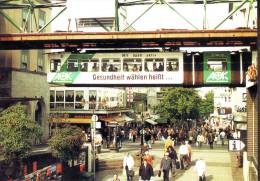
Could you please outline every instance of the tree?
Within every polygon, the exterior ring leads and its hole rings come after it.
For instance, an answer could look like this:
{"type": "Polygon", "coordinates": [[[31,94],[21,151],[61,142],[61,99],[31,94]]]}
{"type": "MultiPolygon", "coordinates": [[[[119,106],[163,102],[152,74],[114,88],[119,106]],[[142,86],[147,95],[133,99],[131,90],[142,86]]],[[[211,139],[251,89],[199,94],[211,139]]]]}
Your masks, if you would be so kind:
{"type": "Polygon", "coordinates": [[[82,133],[82,129],[76,126],[66,126],[64,127],[58,128],[54,130],[54,134],[53,135],[49,141],[49,146],[54,150],[57,157],[61,159],[62,161],[67,162],[70,160],[74,160],[74,159],[78,158],[79,155],[81,151],[81,147],[83,143],[83,137],[86,136],[82,133]]]}
{"type": "Polygon", "coordinates": [[[155,108],[155,111],[160,114],[171,120],[181,120],[194,119],[198,118],[199,114],[199,109],[198,105],[200,104],[201,99],[199,96],[197,91],[193,89],[189,88],[167,88],[169,89],[165,89],[165,90],[162,102],[155,108]]]}
{"type": "Polygon", "coordinates": [[[212,112],[213,114],[214,110],[214,93],[211,91],[209,92],[205,95],[205,99],[202,99],[201,104],[200,102],[199,110],[200,116],[201,118],[205,117],[209,117],[212,112]]]}
{"type": "Polygon", "coordinates": [[[34,121],[30,119],[26,113],[26,106],[19,104],[11,106],[4,110],[0,114],[0,144],[3,148],[3,152],[4,156],[7,161],[11,161],[16,159],[16,161],[20,162],[22,168],[22,159],[28,157],[32,148],[33,141],[41,136],[41,129],[39,125],[34,121]]]}

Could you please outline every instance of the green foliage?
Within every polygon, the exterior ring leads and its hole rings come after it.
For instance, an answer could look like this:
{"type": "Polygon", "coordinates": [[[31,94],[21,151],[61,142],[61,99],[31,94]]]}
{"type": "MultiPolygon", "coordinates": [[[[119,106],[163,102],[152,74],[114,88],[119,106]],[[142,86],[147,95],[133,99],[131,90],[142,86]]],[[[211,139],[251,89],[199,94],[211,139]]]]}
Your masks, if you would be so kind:
{"type": "Polygon", "coordinates": [[[74,159],[78,157],[81,151],[81,147],[83,143],[83,139],[82,139],[84,135],[82,132],[82,129],[76,126],[66,126],[64,127],[55,129],[53,135],[49,141],[49,143],[50,147],[54,150],[57,156],[58,157],[65,161],[73,160],[74,159]]]}
{"type": "Polygon", "coordinates": [[[165,90],[162,102],[156,107],[155,111],[171,120],[181,120],[194,119],[198,118],[199,114],[199,110],[198,106],[201,100],[199,96],[197,91],[193,89],[181,88],[167,88],[169,89],[165,89],[165,90]]]}
{"type": "Polygon", "coordinates": [[[199,110],[200,114],[200,117],[209,117],[212,112],[213,114],[214,110],[214,94],[211,90],[211,92],[209,92],[205,95],[205,99],[202,99],[201,103],[200,104],[199,110]]]}
{"type": "Polygon", "coordinates": [[[0,145],[2,145],[5,158],[8,159],[23,158],[28,156],[32,148],[32,144],[35,139],[40,137],[41,135],[41,130],[40,126],[35,123],[35,121],[31,120],[27,115],[25,110],[27,110],[25,106],[20,104],[16,104],[16,105],[11,106],[4,110],[0,113],[0,145]]]}

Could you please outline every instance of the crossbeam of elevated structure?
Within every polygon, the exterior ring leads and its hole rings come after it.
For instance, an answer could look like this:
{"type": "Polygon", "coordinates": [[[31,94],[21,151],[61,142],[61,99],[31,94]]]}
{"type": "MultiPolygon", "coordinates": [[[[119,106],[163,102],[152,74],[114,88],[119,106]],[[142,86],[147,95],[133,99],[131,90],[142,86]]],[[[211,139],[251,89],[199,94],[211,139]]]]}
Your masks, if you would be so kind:
{"type": "Polygon", "coordinates": [[[164,30],[156,31],[134,32],[101,32],[97,33],[87,32],[72,32],[43,33],[23,34],[0,34],[0,49],[39,49],[84,48],[143,48],[168,47],[172,48],[185,47],[219,46],[251,46],[252,48],[256,47],[257,37],[257,30],[253,29],[239,29],[235,30],[164,30]]]}

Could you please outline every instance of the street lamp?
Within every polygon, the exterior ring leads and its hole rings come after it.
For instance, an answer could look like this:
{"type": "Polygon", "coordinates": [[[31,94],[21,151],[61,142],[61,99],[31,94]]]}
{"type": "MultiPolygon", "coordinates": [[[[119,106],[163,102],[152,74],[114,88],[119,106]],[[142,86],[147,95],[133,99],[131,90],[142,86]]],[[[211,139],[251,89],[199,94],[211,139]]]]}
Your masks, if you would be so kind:
{"type": "Polygon", "coordinates": [[[141,121],[141,129],[142,127],[141,132],[141,145],[144,145],[144,122],[143,117],[144,119],[143,111],[141,114],[142,123],[141,121]]]}

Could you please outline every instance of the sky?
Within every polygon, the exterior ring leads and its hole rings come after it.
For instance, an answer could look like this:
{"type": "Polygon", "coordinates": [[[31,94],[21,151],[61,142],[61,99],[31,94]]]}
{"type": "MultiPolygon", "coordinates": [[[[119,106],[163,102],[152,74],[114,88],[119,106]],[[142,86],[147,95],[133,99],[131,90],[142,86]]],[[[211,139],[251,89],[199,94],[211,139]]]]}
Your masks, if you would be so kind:
{"type": "MultiPolygon", "coordinates": [[[[61,30],[66,31],[68,26],[68,18],[72,19],[86,17],[84,18],[103,17],[114,17],[115,15],[114,0],[67,0],[67,10],[52,23],[53,31],[57,30],[61,30]]],[[[139,31],[152,31],[160,29],[195,29],[189,24],[175,12],[171,9],[165,4],[159,4],[154,6],[147,12],[137,21],[133,25],[134,28],[139,31]]],[[[202,5],[188,4],[184,4],[178,5],[174,4],[173,7],[183,16],[195,25],[199,29],[203,29],[203,21],[204,11],[202,5]]],[[[207,15],[208,23],[207,28],[212,29],[220,23],[227,16],[228,10],[228,4],[226,3],[224,4],[216,4],[207,6],[207,15]]],[[[131,23],[145,11],[149,6],[139,5],[134,6],[127,6],[127,20],[129,24],[131,23]]],[[[220,27],[222,29],[227,29],[233,25],[229,20],[220,27]]],[[[53,14],[57,14],[60,8],[53,8],[53,14]]],[[[120,26],[121,30],[125,29],[125,26],[120,26]]],[[[75,26],[73,25],[70,27],[75,28],[75,26]]]]}

